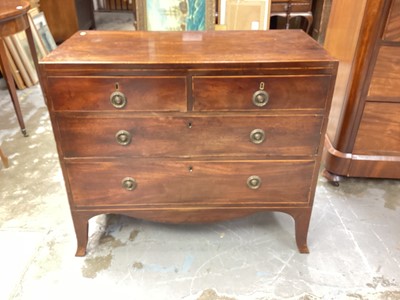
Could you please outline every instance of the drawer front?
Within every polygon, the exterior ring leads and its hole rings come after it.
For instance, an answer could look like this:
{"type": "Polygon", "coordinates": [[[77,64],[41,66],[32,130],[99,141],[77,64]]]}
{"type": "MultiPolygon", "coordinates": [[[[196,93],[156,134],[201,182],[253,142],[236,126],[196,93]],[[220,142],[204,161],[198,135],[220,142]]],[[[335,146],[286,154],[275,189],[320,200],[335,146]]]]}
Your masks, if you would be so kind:
{"type": "Polygon", "coordinates": [[[367,102],[365,106],[362,118],[356,139],[353,151],[354,154],[365,155],[388,156],[400,156],[400,103],[379,103],[367,102]]]}
{"type": "Polygon", "coordinates": [[[320,138],[320,132],[323,118],[319,116],[249,116],[203,117],[199,116],[187,117],[148,117],[120,118],[71,117],[67,114],[58,118],[63,152],[66,157],[102,157],[125,156],[150,157],[183,157],[212,156],[216,157],[227,156],[247,156],[258,157],[294,155],[313,155],[317,154],[320,138]]]}
{"type": "Polygon", "coordinates": [[[393,0],[390,11],[388,20],[386,26],[384,35],[384,39],[387,40],[391,41],[400,42],[400,0],[393,0]]]}
{"type": "Polygon", "coordinates": [[[179,161],[151,160],[141,159],[137,160],[106,162],[67,162],[67,170],[74,204],[78,207],[91,206],[138,206],[147,207],[156,205],[193,206],[234,206],[265,205],[277,203],[308,203],[314,165],[314,161],[288,161],[224,162],[179,161]]]}
{"type": "Polygon", "coordinates": [[[194,111],[233,110],[260,110],[283,109],[321,109],[325,108],[327,97],[326,92],[329,88],[331,80],[331,76],[287,76],[265,77],[206,77],[201,76],[193,78],[194,111]],[[257,105],[254,101],[253,97],[261,93],[264,92],[268,94],[268,101],[264,106],[261,98],[257,105]]]}
{"type": "Polygon", "coordinates": [[[186,77],[102,77],[98,78],[78,77],[50,77],[48,80],[50,101],[55,111],[95,111],[99,110],[106,111],[187,111],[186,77]],[[126,102],[120,99],[125,96],[126,102]],[[113,100],[117,107],[112,104],[113,100]]]}

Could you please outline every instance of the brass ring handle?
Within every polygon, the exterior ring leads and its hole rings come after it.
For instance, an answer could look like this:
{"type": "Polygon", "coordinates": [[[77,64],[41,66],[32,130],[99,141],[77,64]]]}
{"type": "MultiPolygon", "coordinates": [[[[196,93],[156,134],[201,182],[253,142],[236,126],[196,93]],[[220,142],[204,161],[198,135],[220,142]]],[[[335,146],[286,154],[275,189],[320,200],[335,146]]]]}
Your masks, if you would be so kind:
{"type": "Polygon", "coordinates": [[[137,183],[135,179],[130,177],[127,177],[122,180],[122,186],[125,190],[130,191],[132,191],[136,189],[137,185],[137,183]]]}
{"type": "Polygon", "coordinates": [[[118,109],[124,108],[125,107],[127,103],[127,99],[125,95],[122,92],[116,91],[112,93],[110,97],[110,101],[113,106],[118,109]]]}
{"type": "Polygon", "coordinates": [[[261,129],[254,129],[250,134],[250,141],[255,144],[260,144],[264,142],[265,140],[265,132],[261,129]]]}
{"type": "Polygon", "coordinates": [[[247,186],[251,189],[258,189],[261,185],[262,182],[260,177],[255,175],[251,176],[247,179],[247,186]]]}
{"type": "Polygon", "coordinates": [[[269,95],[266,91],[262,90],[259,90],[254,93],[252,98],[253,104],[257,106],[258,107],[262,107],[266,105],[268,103],[269,99],[269,95]]]}
{"type": "Polygon", "coordinates": [[[121,130],[117,132],[115,136],[117,143],[123,146],[129,145],[130,144],[132,139],[131,134],[127,131],[125,130],[121,130]]]}

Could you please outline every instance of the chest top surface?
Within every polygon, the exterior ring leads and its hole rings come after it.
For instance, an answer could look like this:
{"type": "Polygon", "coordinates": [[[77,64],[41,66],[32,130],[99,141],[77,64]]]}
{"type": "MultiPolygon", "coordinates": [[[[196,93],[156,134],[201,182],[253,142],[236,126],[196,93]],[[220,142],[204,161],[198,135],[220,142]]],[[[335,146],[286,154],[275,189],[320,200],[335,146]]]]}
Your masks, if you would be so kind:
{"type": "Polygon", "coordinates": [[[328,66],[333,60],[325,50],[315,41],[302,31],[292,30],[287,31],[276,30],[272,31],[217,31],[195,32],[155,32],[91,31],[79,32],[61,45],[41,61],[41,65],[62,64],[72,65],[81,64],[105,64],[142,65],[146,66],[157,65],[239,64],[254,64],[287,62],[296,63],[324,63],[328,66]]]}

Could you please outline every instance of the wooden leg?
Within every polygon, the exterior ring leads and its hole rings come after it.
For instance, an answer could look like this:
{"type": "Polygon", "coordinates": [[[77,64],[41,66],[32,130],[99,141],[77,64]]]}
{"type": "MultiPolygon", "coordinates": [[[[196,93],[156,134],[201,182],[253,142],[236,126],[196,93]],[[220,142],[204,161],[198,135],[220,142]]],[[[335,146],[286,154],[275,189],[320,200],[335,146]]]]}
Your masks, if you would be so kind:
{"type": "Polygon", "coordinates": [[[76,235],[77,241],[77,250],[75,256],[81,256],[79,257],[85,256],[88,239],[88,222],[89,218],[84,214],[80,214],[78,213],[72,212],[72,216],[76,235]]]}
{"type": "MultiPolygon", "coordinates": [[[[29,27],[25,30],[28,42],[28,43],[32,57],[32,59],[33,59],[36,71],[38,73],[39,77],[39,82],[40,80],[40,76],[38,64],[38,59],[36,49],[33,38],[32,31],[30,27],[29,27]]],[[[29,24],[29,21],[28,22],[29,24]]]]}
{"type": "Polygon", "coordinates": [[[295,222],[295,234],[296,242],[298,249],[300,253],[308,254],[309,250],[307,245],[307,241],[308,231],[311,215],[312,207],[308,208],[288,209],[287,211],[283,210],[282,211],[291,215],[295,222]]]}
{"type": "Polygon", "coordinates": [[[311,215],[311,208],[307,210],[305,210],[294,217],[295,223],[295,230],[296,242],[298,249],[300,253],[308,254],[309,250],[307,244],[307,239],[309,226],[311,215]]]}
{"type": "Polygon", "coordinates": [[[9,167],[9,164],[7,156],[3,153],[1,147],[0,150],[0,156],[2,163],[6,169],[7,168],[9,167]]]}
{"type": "Polygon", "coordinates": [[[324,176],[328,181],[328,182],[334,186],[338,187],[339,186],[339,182],[341,178],[341,176],[334,174],[325,169],[322,172],[322,176],[324,176]]]}
{"type": "Polygon", "coordinates": [[[3,75],[7,84],[8,88],[11,98],[17,117],[21,130],[22,133],[25,137],[28,136],[26,130],[24,122],[17,95],[16,90],[15,84],[13,78],[8,61],[7,57],[4,43],[3,39],[0,39],[0,61],[3,72],[3,75]]]}

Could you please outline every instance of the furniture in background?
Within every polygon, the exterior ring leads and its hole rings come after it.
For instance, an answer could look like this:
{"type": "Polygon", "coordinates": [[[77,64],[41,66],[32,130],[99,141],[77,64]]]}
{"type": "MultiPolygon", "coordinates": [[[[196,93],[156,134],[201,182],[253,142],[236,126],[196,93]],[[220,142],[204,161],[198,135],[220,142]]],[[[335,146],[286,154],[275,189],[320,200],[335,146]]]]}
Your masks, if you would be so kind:
{"type": "Polygon", "coordinates": [[[135,11],[136,0],[93,0],[94,8],[95,11],[108,12],[116,12],[127,11],[132,12],[130,11],[135,11]]]}
{"type": "Polygon", "coordinates": [[[135,19],[135,26],[137,30],[152,31],[192,31],[213,30],[215,23],[215,0],[189,1],[185,0],[180,2],[176,1],[166,1],[140,0],[136,0],[135,19]]]}
{"type": "Polygon", "coordinates": [[[79,30],[94,29],[95,27],[93,4],[92,0],[40,0],[40,8],[44,13],[49,27],[54,39],[57,44],[61,43],[79,30]]]}
{"type": "Polygon", "coordinates": [[[302,31],[286,30],[267,31],[216,31],[190,32],[109,32],[89,31],[76,34],[40,62],[41,76],[51,118],[78,242],[77,255],[84,256],[88,239],[88,219],[99,214],[116,213],[154,221],[178,223],[208,222],[229,219],[267,210],[287,213],[295,219],[296,242],[300,253],[308,253],[307,235],[337,68],[337,64],[318,43],[302,31]]]}
{"type": "Polygon", "coordinates": [[[313,16],[313,20],[311,28],[309,33],[318,43],[322,45],[324,44],[326,32],[329,20],[332,2],[334,0],[313,0],[312,10],[313,16]]]}
{"type": "Polygon", "coordinates": [[[4,168],[8,168],[9,166],[9,162],[7,157],[3,152],[0,146],[0,159],[4,167],[4,168]]]}
{"type": "Polygon", "coordinates": [[[326,140],[325,176],[330,180],[337,183],[341,176],[358,177],[389,178],[400,179],[400,42],[400,0],[362,0],[358,1],[336,0],[332,3],[331,17],[326,36],[325,47],[334,56],[341,60],[326,140]]]}
{"type": "Polygon", "coordinates": [[[270,14],[271,0],[228,0],[222,1],[217,1],[217,13],[218,19],[217,29],[232,30],[268,30],[270,26],[270,14]]]}
{"type": "Polygon", "coordinates": [[[16,87],[11,70],[6,48],[4,42],[4,38],[8,37],[21,31],[25,31],[32,57],[37,70],[37,56],[31,29],[27,13],[30,6],[28,2],[20,0],[2,0],[0,3],[0,59],[2,72],[7,85],[22,133],[24,136],[28,136],[25,126],[16,91],[16,87]]]}
{"type": "Polygon", "coordinates": [[[290,30],[290,21],[294,18],[301,18],[306,21],[305,25],[303,26],[305,31],[309,33],[313,21],[312,6],[312,0],[271,0],[271,17],[279,17],[285,19],[285,28],[290,30]]]}

